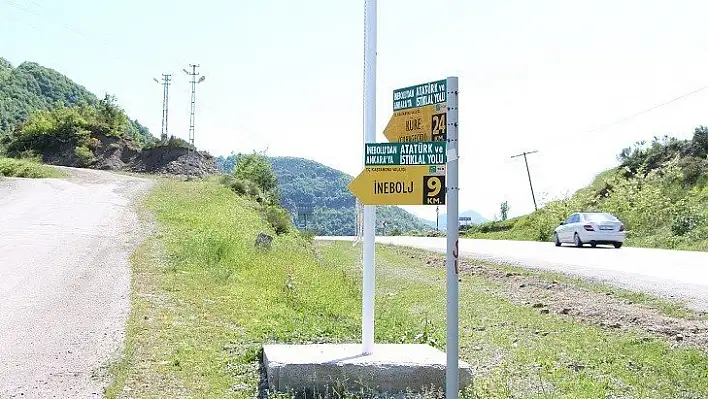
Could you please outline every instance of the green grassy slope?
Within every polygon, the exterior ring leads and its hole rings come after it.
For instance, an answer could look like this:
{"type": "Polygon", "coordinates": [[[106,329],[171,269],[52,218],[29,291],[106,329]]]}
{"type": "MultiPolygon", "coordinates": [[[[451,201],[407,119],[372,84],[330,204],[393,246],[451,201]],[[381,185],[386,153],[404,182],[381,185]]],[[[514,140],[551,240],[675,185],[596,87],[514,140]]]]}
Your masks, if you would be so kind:
{"type": "Polygon", "coordinates": [[[465,234],[470,237],[499,239],[551,241],[554,228],[572,212],[585,211],[600,211],[613,213],[626,224],[629,245],[636,246],[708,251],[708,128],[698,127],[692,140],[680,140],[668,137],[656,138],[650,143],[638,143],[632,148],[624,149],[619,156],[620,163],[619,167],[600,173],[589,186],[576,192],[571,198],[550,202],[534,213],[500,222],[492,222],[473,227],[465,234]]]}

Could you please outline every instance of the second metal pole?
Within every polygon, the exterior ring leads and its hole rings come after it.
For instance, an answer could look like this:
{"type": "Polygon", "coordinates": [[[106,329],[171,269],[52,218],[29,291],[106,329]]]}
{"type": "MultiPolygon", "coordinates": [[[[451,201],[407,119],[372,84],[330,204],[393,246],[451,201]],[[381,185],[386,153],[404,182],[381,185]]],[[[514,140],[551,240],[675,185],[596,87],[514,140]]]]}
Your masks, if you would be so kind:
{"type": "Polygon", "coordinates": [[[459,326],[458,289],[458,260],[459,254],[458,235],[459,191],[458,182],[459,178],[458,149],[458,77],[447,77],[447,84],[447,189],[447,242],[446,275],[447,294],[446,309],[447,328],[446,347],[447,356],[446,377],[446,399],[457,399],[459,387],[459,356],[458,352],[459,342],[458,330],[459,326]]]}

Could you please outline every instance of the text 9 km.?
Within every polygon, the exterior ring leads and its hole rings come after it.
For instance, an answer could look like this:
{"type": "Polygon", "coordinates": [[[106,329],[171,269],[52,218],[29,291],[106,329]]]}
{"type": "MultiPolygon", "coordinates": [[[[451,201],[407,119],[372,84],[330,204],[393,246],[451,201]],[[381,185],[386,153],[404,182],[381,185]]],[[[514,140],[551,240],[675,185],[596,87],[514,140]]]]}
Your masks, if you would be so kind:
{"type": "Polygon", "coordinates": [[[445,176],[423,176],[423,205],[445,205],[445,196],[446,192],[445,187],[445,176]]]}

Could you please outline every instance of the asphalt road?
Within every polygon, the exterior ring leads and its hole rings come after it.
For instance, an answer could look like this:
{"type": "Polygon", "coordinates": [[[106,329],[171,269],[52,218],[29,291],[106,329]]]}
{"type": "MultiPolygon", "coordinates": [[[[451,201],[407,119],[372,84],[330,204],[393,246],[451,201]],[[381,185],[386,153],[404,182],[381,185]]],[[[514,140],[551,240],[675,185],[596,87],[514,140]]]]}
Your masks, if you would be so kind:
{"type": "MultiPolygon", "coordinates": [[[[624,247],[617,249],[612,247],[580,248],[569,246],[555,247],[553,243],[491,240],[461,239],[459,244],[461,256],[521,266],[526,268],[561,272],[570,275],[603,282],[634,291],[654,294],[665,298],[683,301],[688,307],[698,311],[708,312],[708,253],[624,247]]],[[[446,238],[404,237],[377,237],[377,243],[406,246],[435,251],[444,252],[446,248],[446,238]]],[[[318,240],[345,240],[352,241],[354,237],[317,237],[318,240]]]]}
{"type": "Polygon", "coordinates": [[[98,171],[68,169],[73,176],[65,179],[0,179],[0,398],[83,398],[100,397],[107,381],[105,377],[107,362],[120,350],[129,309],[130,266],[129,256],[147,231],[141,227],[133,201],[151,186],[152,181],[98,171]]]}

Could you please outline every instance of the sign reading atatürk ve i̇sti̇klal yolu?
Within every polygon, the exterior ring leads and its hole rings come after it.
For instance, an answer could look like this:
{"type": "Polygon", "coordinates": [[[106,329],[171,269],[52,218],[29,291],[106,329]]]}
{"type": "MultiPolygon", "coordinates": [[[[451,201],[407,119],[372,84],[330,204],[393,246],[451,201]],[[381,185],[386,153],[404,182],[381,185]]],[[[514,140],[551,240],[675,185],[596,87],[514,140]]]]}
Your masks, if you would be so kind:
{"type": "Polygon", "coordinates": [[[438,80],[440,81],[431,82],[394,90],[393,95],[393,111],[395,111],[407,109],[442,103],[446,102],[446,80],[438,80]]]}
{"type": "Polygon", "coordinates": [[[365,147],[365,166],[390,165],[445,165],[446,161],[446,142],[411,142],[409,143],[367,143],[365,147]]]}

